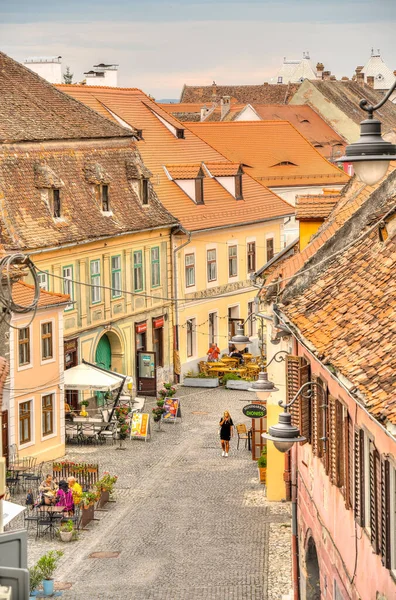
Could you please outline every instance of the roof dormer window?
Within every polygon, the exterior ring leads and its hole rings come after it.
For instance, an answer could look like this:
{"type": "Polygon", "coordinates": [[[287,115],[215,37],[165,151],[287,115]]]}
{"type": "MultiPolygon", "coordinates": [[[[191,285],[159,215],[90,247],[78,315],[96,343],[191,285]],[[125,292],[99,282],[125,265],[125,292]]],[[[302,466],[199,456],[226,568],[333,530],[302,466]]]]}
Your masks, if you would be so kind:
{"type": "Polygon", "coordinates": [[[61,216],[61,206],[60,189],[53,189],[51,190],[52,194],[52,203],[53,217],[56,218],[60,218],[61,216]]]}
{"type": "Polygon", "coordinates": [[[141,199],[142,205],[148,205],[149,203],[149,179],[145,178],[141,178],[141,199]]]}
{"type": "Polygon", "coordinates": [[[242,180],[242,173],[238,173],[235,177],[235,196],[236,200],[241,200],[243,199],[242,180]]]}
{"type": "Polygon", "coordinates": [[[286,160],[287,161],[282,161],[274,165],[272,165],[272,167],[287,166],[297,166],[296,164],[286,160]]]}
{"type": "Polygon", "coordinates": [[[204,194],[203,181],[203,177],[197,177],[195,180],[195,200],[196,204],[204,204],[204,194]]]}
{"type": "Polygon", "coordinates": [[[176,137],[179,139],[184,139],[185,137],[184,133],[184,129],[176,129],[176,137]]]}
{"type": "Polygon", "coordinates": [[[109,186],[106,184],[99,184],[97,187],[97,191],[98,197],[102,212],[110,212],[109,190],[109,186]]]}

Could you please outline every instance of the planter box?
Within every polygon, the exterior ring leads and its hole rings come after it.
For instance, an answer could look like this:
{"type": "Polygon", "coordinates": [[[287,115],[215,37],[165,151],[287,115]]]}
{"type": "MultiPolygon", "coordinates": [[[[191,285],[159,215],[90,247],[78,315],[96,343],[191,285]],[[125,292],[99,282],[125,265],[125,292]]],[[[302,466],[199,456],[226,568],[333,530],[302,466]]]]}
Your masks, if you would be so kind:
{"type": "Polygon", "coordinates": [[[267,468],[262,468],[258,467],[259,479],[260,483],[262,484],[266,484],[266,472],[267,468]]]}
{"type": "Polygon", "coordinates": [[[253,382],[249,381],[241,380],[228,380],[226,383],[226,387],[227,389],[240,390],[247,390],[251,387],[253,382]]]}
{"type": "Polygon", "coordinates": [[[83,528],[94,519],[94,505],[84,508],[83,506],[82,511],[81,524],[81,528],[83,528]]]}
{"type": "Polygon", "coordinates": [[[110,495],[108,491],[101,491],[100,497],[98,503],[98,508],[103,508],[103,507],[109,500],[110,495]]]}
{"type": "Polygon", "coordinates": [[[219,378],[194,378],[186,377],[183,381],[183,386],[188,387],[214,388],[219,386],[219,378]]]}

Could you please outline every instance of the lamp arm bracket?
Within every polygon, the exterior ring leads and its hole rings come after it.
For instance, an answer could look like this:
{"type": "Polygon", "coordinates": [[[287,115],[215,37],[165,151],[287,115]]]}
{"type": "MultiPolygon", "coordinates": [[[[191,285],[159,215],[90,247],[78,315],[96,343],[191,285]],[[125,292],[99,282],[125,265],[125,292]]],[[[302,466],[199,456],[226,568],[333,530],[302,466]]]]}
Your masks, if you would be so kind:
{"type": "Polygon", "coordinates": [[[369,113],[369,118],[372,119],[373,117],[373,113],[384,105],[385,103],[390,97],[395,90],[396,88],[396,79],[395,81],[384,97],[383,97],[381,101],[375,105],[374,106],[370,104],[369,103],[366,99],[362,99],[359,103],[360,108],[369,113]]]}
{"type": "Polygon", "coordinates": [[[285,410],[286,410],[292,406],[296,401],[301,394],[306,399],[310,399],[312,396],[313,391],[311,390],[312,386],[316,386],[320,385],[317,382],[313,381],[309,381],[302,385],[298,391],[289,403],[284,403],[281,399],[278,403],[279,406],[285,410]],[[308,389],[306,388],[310,388],[305,396],[302,394],[303,390],[308,389]]]}
{"type": "Polygon", "coordinates": [[[268,368],[269,365],[274,361],[278,363],[284,362],[285,360],[285,356],[283,356],[284,354],[288,355],[290,353],[289,352],[285,350],[281,350],[277,352],[276,352],[269,362],[267,363],[266,367],[268,368]]]}

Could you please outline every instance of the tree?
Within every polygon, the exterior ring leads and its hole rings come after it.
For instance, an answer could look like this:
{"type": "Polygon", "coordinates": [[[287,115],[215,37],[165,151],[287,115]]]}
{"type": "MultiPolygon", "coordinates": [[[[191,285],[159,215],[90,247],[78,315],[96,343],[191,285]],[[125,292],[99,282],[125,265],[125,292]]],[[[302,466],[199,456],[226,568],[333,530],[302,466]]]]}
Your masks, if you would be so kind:
{"type": "Polygon", "coordinates": [[[72,84],[73,76],[73,75],[70,71],[70,67],[68,66],[66,66],[66,70],[64,74],[63,75],[64,83],[67,84],[72,84]]]}

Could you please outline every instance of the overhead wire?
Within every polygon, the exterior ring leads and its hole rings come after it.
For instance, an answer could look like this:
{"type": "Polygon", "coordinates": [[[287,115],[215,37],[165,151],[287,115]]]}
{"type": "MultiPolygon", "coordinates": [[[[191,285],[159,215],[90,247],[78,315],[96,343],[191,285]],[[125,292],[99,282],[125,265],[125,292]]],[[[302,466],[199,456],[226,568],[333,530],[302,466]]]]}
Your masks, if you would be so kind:
{"type": "Polygon", "coordinates": [[[36,314],[40,293],[40,288],[36,272],[34,265],[29,256],[19,253],[2,256],[0,260],[0,275],[2,279],[0,287],[0,306],[2,306],[2,313],[0,317],[0,323],[5,322],[10,327],[17,330],[20,328],[11,324],[11,320],[13,313],[18,315],[32,313],[31,319],[28,324],[23,324],[24,328],[29,326],[34,319],[36,314]],[[33,301],[28,305],[22,305],[16,302],[13,297],[12,290],[13,280],[15,283],[16,275],[12,276],[11,271],[22,265],[27,268],[33,278],[34,286],[33,301]]]}

